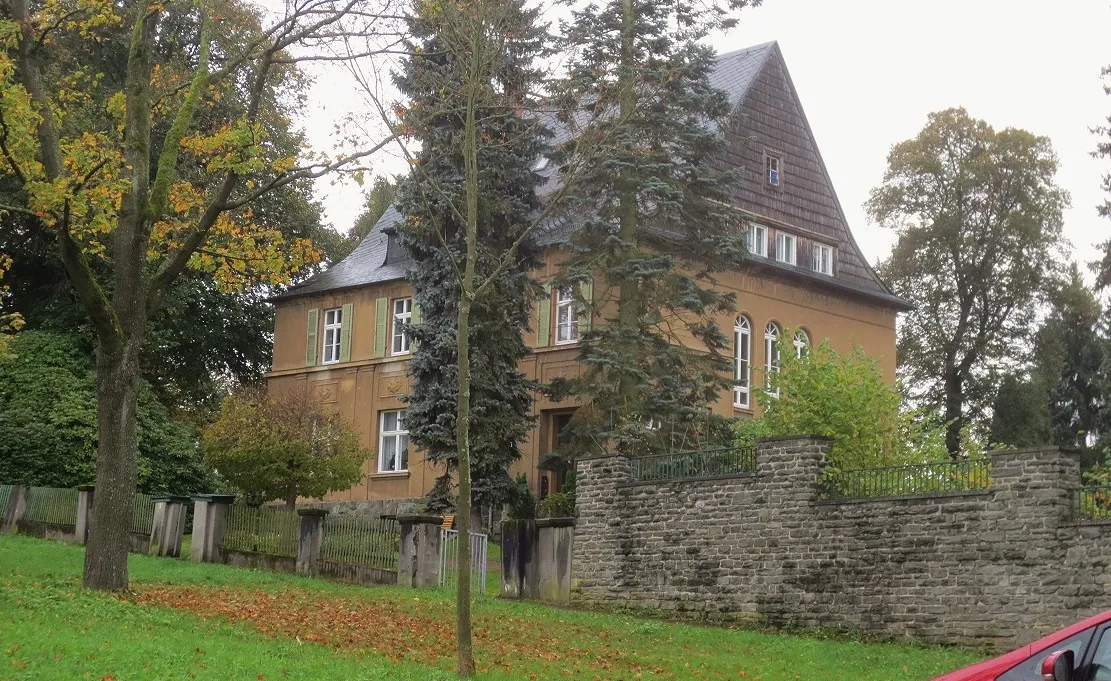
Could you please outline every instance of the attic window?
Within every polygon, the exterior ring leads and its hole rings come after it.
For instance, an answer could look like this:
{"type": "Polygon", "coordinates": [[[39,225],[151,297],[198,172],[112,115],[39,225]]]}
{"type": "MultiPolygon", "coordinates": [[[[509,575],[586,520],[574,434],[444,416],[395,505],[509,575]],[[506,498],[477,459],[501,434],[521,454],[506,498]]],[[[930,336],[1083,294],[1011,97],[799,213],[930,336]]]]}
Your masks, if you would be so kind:
{"type": "Polygon", "coordinates": [[[776,188],[780,187],[782,178],[781,175],[781,160],[780,156],[771,153],[765,152],[765,177],[768,185],[776,188]]]}
{"type": "Polygon", "coordinates": [[[540,172],[546,169],[550,163],[550,159],[546,157],[541,156],[534,162],[531,168],[532,172],[540,172]]]}

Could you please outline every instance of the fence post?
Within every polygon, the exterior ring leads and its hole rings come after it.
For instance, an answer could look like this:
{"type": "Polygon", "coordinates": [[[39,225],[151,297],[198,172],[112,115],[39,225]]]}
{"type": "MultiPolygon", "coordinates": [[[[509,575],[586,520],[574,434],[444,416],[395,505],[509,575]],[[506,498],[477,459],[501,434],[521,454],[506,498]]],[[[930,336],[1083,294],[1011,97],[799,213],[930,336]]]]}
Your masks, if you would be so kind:
{"type": "Polygon", "coordinates": [[[434,586],[439,584],[441,538],[440,527],[443,519],[437,516],[417,515],[398,516],[398,521],[401,527],[401,542],[398,560],[398,585],[408,587],[434,586]]]}
{"type": "Polygon", "coordinates": [[[233,495],[207,494],[192,497],[195,507],[191,553],[191,560],[198,562],[221,562],[220,545],[224,531],[224,526],[228,507],[233,503],[235,498],[233,495]]]}
{"type": "Polygon", "coordinates": [[[297,509],[297,513],[300,517],[299,532],[299,538],[296,561],[296,570],[298,575],[317,577],[319,573],[319,564],[324,531],[322,522],[329,513],[328,509],[310,508],[297,509]]]}
{"type": "Polygon", "coordinates": [[[8,503],[3,520],[3,522],[0,526],[0,533],[5,534],[11,534],[16,531],[18,522],[22,517],[26,509],[29,487],[22,485],[12,485],[8,503]]]}
{"type": "Polygon", "coordinates": [[[538,575],[538,588],[540,600],[561,605],[570,605],[570,597],[572,557],[575,518],[544,518],[536,521],[536,526],[538,530],[536,567],[538,575]]]}
{"type": "Polygon", "coordinates": [[[176,557],[180,556],[184,530],[185,512],[185,504],[189,501],[189,497],[175,496],[166,496],[152,499],[154,505],[154,517],[149,546],[149,555],[176,557]]]}
{"type": "Polygon", "coordinates": [[[78,492],[77,513],[76,517],[75,538],[76,543],[84,546],[87,542],[94,499],[95,485],[81,485],[77,487],[78,492]]]}
{"type": "Polygon", "coordinates": [[[539,585],[536,567],[537,545],[537,525],[534,519],[502,520],[501,530],[502,540],[502,597],[517,599],[534,599],[539,597],[539,585]]]}

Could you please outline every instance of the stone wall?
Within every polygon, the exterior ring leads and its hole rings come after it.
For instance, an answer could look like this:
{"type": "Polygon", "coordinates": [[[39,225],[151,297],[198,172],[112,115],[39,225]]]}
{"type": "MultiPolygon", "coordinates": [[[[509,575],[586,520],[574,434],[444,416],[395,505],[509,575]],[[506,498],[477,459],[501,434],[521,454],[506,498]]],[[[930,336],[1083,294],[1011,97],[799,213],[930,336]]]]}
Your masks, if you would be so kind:
{"type": "Polygon", "coordinates": [[[331,516],[357,516],[377,518],[383,515],[397,515],[402,506],[406,506],[423,502],[424,498],[398,498],[396,499],[385,499],[354,501],[318,501],[298,504],[298,508],[316,508],[328,510],[331,516]]]}
{"type": "Polygon", "coordinates": [[[1079,482],[1078,460],[1055,450],[1029,450],[996,454],[992,459],[992,483],[990,489],[941,495],[832,502],[820,500],[817,486],[831,443],[818,437],[769,440],[760,445],[756,473],[706,480],[682,480],[648,484],[631,482],[629,460],[618,455],[578,461],[579,518],[574,541],[572,600],[577,605],[659,611],[671,616],[743,622],[756,625],[836,629],[879,636],[1003,649],[1013,647],[1111,606],[1111,523],[1078,522],[1073,515],[1079,482]]]}

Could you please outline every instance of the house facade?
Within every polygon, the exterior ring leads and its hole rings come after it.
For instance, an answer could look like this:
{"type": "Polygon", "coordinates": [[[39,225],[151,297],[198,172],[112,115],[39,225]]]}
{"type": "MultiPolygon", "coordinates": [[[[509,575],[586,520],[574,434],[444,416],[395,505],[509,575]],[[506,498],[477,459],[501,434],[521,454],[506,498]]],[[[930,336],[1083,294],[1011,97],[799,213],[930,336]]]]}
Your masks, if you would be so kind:
{"type": "MultiPolygon", "coordinates": [[[[754,391],[777,364],[776,341],[788,332],[796,352],[828,339],[834,349],[847,352],[855,343],[876,359],[889,380],[895,381],[896,314],[909,308],[871,270],[850,231],[776,42],[720,55],[713,77],[714,85],[728,92],[735,109],[725,129],[727,145],[723,163],[744,170],[734,192],[735,205],[750,215],[748,233],[750,257],[739,271],[718,274],[718,286],[736,293],[738,315],[717,320],[734,341],[734,390],[722,394],[712,410],[721,415],[743,417],[758,414],[754,391]]],[[[356,501],[424,496],[440,472],[408,443],[403,397],[408,393],[407,361],[413,349],[402,329],[404,322],[420,320],[406,275],[410,262],[388,229],[401,218],[391,206],[352,255],[277,298],[273,366],[267,377],[272,390],[307,386],[317,398],[355,423],[367,447],[377,454],[364,464],[364,480],[352,489],[330,495],[329,501],[356,501]]],[[[579,332],[601,319],[586,319],[567,294],[556,289],[537,304],[532,327],[525,339],[533,352],[519,364],[523,374],[542,382],[579,372],[579,332]]],[[[512,473],[525,472],[535,493],[542,497],[558,483],[541,463],[560,443],[560,433],[577,405],[573,402],[555,403],[539,393],[534,400],[535,426],[512,473]]],[[[555,278],[561,257],[559,242],[550,243],[534,276],[541,283],[555,278]]]]}

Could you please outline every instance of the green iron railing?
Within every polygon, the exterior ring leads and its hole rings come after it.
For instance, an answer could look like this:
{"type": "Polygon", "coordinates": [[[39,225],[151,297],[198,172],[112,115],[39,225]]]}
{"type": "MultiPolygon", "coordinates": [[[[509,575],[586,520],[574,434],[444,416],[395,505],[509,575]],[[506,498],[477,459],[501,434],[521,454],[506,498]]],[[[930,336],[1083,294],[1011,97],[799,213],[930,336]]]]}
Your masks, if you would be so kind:
{"type": "Polygon", "coordinates": [[[323,520],[323,541],[321,547],[321,560],[391,570],[396,570],[400,543],[400,528],[397,522],[392,520],[353,516],[329,516],[323,520]]]}
{"type": "Polygon", "coordinates": [[[154,513],[154,504],[151,500],[151,496],[141,493],[136,493],[133,502],[133,508],[131,524],[131,532],[137,534],[150,535],[153,529],[154,513]]]}
{"type": "Polygon", "coordinates": [[[948,492],[980,490],[990,487],[991,481],[989,460],[984,459],[944,462],[899,466],[845,470],[830,474],[821,484],[822,496],[827,499],[847,499],[938,494],[948,492]]]}
{"type": "Polygon", "coordinates": [[[687,478],[704,478],[756,472],[757,463],[757,450],[753,447],[745,448],[728,447],[722,448],[638,457],[631,458],[631,480],[635,482],[645,482],[687,478]]]}
{"type": "Polygon", "coordinates": [[[299,537],[299,516],[295,513],[268,507],[253,507],[234,503],[228,510],[221,548],[232,550],[259,553],[277,556],[296,557],[299,537]]]}
{"type": "Polygon", "coordinates": [[[6,512],[10,497],[12,486],[10,485],[0,485],[0,520],[2,520],[6,512]]]}
{"type": "Polygon", "coordinates": [[[1087,519],[1111,520],[1111,487],[1105,486],[1085,486],[1079,490],[1079,517],[1087,519]]]}
{"type": "Polygon", "coordinates": [[[28,521],[60,525],[76,525],[78,491],[75,489],[40,487],[31,487],[28,492],[26,509],[22,518],[28,521]]]}

